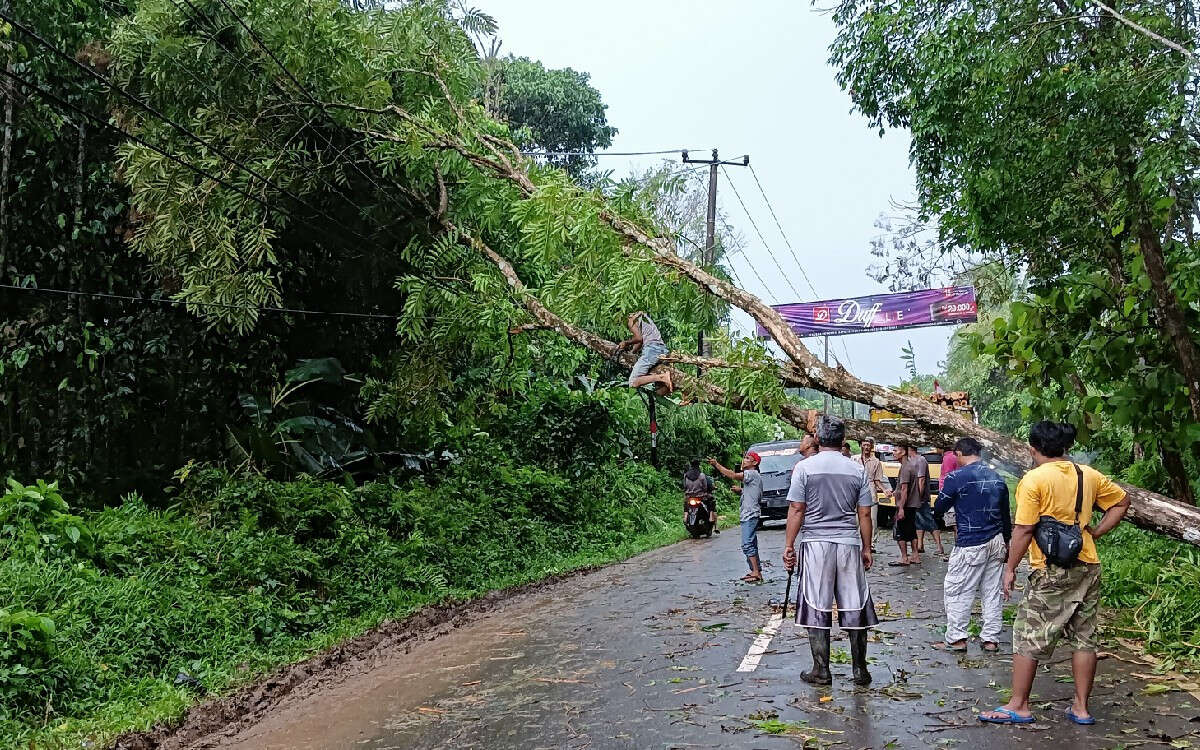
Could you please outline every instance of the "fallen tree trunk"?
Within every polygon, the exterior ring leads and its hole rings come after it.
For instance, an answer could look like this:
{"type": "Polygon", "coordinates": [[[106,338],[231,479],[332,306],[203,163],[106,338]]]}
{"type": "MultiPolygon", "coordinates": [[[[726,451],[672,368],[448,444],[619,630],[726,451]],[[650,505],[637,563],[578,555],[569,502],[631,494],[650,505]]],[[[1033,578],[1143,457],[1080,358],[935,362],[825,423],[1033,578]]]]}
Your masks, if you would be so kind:
{"type": "MultiPolygon", "coordinates": [[[[753,295],[716,276],[675,253],[668,240],[654,236],[601,203],[596,206],[599,218],[621,236],[626,256],[643,257],[748,313],[773,338],[790,361],[780,365],[780,379],[785,385],[815,388],[839,397],[901,414],[916,421],[916,425],[887,425],[851,422],[848,429],[852,438],[872,434],[893,440],[946,446],[959,435],[977,438],[991,459],[1019,475],[1031,465],[1028,449],[1024,442],[972,422],[956,412],[913,395],[901,393],[860,380],[840,367],[832,368],[819,361],[776,311],[753,295]]],[[[427,133],[434,147],[455,151],[476,167],[518,187],[527,198],[534,198],[539,190],[521,167],[519,149],[508,142],[476,132],[460,113],[459,120],[489,152],[490,156],[477,153],[461,142],[431,128],[398,106],[373,109],[349,105],[328,104],[359,112],[396,115],[427,133]]],[[[619,356],[625,365],[632,365],[632,355],[616,355],[613,342],[570,324],[544,307],[524,285],[509,262],[477,238],[461,231],[421,198],[432,220],[464,237],[468,243],[496,265],[538,323],[607,357],[619,356]]],[[[1200,547],[1200,509],[1135,486],[1121,484],[1132,500],[1128,520],[1139,526],[1200,547]]],[[[730,394],[708,382],[672,368],[672,376],[699,400],[755,411],[764,410],[737,394],[730,394]]],[[[786,404],[778,412],[780,417],[803,430],[807,428],[807,412],[786,404]]],[[[394,134],[368,130],[362,134],[402,143],[406,140],[394,134]]],[[[672,361],[691,362],[701,359],[673,353],[672,361]]]]}

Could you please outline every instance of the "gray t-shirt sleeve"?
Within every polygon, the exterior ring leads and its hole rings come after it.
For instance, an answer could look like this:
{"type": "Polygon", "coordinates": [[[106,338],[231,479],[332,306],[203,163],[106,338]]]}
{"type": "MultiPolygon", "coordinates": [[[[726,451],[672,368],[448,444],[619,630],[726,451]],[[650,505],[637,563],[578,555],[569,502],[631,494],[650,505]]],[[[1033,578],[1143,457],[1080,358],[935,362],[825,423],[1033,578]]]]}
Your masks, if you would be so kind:
{"type": "Polygon", "coordinates": [[[864,468],[860,468],[861,480],[862,482],[859,491],[857,505],[860,507],[869,507],[876,505],[876,498],[872,483],[869,479],[864,468]]]}
{"type": "Polygon", "coordinates": [[[787,496],[788,503],[806,503],[807,472],[803,468],[803,460],[793,468],[789,490],[787,496]]]}

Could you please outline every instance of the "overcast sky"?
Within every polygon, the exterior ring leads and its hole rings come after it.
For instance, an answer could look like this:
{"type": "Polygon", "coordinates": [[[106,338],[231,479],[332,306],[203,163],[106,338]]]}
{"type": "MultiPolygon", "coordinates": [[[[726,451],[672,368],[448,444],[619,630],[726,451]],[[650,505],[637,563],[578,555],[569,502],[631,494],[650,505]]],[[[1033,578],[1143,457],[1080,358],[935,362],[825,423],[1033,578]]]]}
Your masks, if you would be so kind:
{"type": "MultiPolygon", "coordinates": [[[[835,32],[830,17],[797,0],[768,0],[685,2],[674,0],[607,0],[603,3],[552,0],[473,0],[499,22],[504,52],[532,57],[551,67],[568,67],[587,72],[608,106],[608,122],[620,129],[611,151],[644,151],[676,148],[719,149],[723,159],[748,154],[820,299],[887,291],[867,276],[870,239],[880,234],[873,223],[892,201],[913,198],[913,181],[907,158],[908,135],[891,131],[882,138],[851,110],[850,99],[835,82],[827,51],[835,32]]],[[[831,339],[831,351],[858,376],[876,383],[894,384],[904,376],[899,349],[911,338],[921,372],[937,372],[952,328],[930,328],[898,332],[862,334],[831,339]]],[[[769,287],[764,290],[739,255],[733,269],[750,290],[772,304],[797,300],[755,233],[722,174],[718,194],[720,205],[748,242],[747,254],[769,287]]],[[[746,168],[725,167],[795,288],[812,297],[746,168]]],[[[655,158],[608,157],[601,164],[622,174],[655,164],[655,158]]],[[[807,341],[820,356],[821,339],[807,341]]]]}

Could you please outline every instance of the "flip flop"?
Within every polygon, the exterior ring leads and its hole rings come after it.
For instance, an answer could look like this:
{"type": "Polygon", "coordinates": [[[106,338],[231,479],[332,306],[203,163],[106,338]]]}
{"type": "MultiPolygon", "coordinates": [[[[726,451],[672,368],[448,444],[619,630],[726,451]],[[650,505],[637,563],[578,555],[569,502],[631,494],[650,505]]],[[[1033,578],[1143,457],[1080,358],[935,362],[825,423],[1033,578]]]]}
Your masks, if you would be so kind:
{"type": "Polygon", "coordinates": [[[991,653],[995,653],[999,651],[1000,647],[998,643],[994,642],[983,642],[981,645],[981,649],[985,652],[991,653]]]}
{"type": "Polygon", "coordinates": [[[930,644],[933,649],[938,650],[955,653],[966,653],[969,649],[965,641],[961,647],[956,647],[943,642],[935,642],[930,644]]]}
{"type": "Polygon", "coordinates": [[[1082,718],[1074,714],[1072,710],[1068,708],[1065,713],[1068,719],[1075,724],[1085,726],[1095,725],[1096,721],[1094,717],[1082,718]]]}
{"type": "Polygon", "coordinates": [[[1034,723],[1036,719],[1032,715],[1027,717],[1021,716],[1015,712],[1002,707],[998,707],[992,710],[992,713],[998,713],[1005,714],[1005,718],[994,718],[984,717],[981,712],[978,718],[980,722],[996,724],[1027,724],[1034,723]]]}
{"type": "Polygon", "coordinates": [[[911,564],[906,562],[893,561],[888,563],[888,567],[905,567],[911,564]]]}

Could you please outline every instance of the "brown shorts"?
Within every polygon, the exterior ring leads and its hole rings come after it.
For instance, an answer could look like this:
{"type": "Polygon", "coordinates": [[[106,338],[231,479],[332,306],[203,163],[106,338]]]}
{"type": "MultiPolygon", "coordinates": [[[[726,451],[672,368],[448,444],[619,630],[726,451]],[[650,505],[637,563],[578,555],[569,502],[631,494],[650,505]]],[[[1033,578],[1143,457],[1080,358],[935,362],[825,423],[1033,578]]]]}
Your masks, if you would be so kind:
{"type": "Polygon", "coordinates": [[[1095,652],[1097,646],[1095,635],[1098,617],[1101,579],[1101,565],[1082,563],[1066,569],[1051,565],[1034,571],[1030,575],[1028,589],[1016,615],[1013,630],[1014,652],[1039,661],[1050,659],[1060,640],[1074,651],[1095,652]]]}

